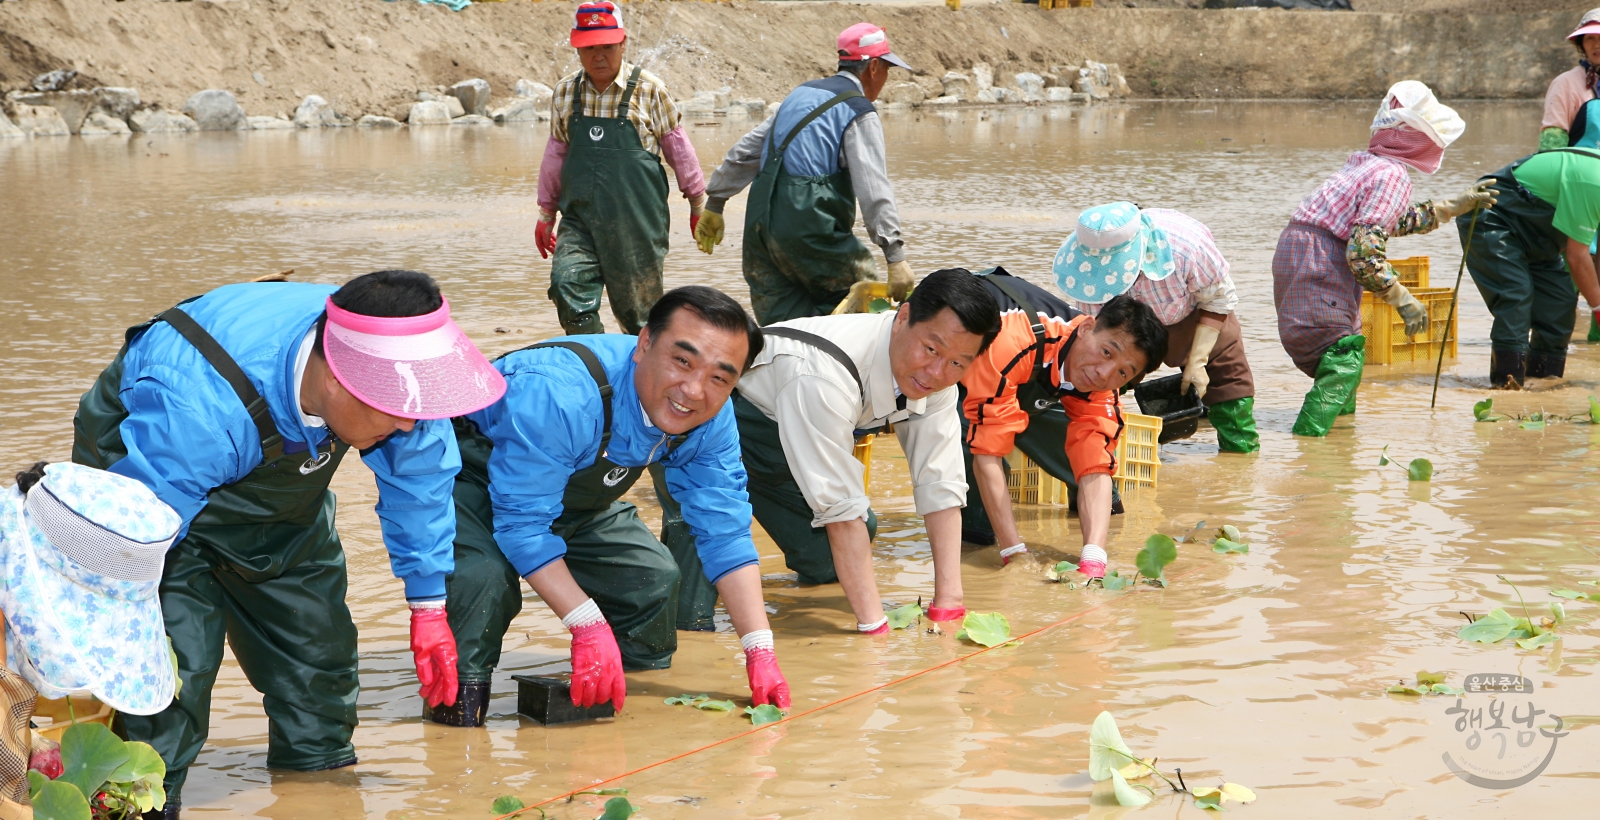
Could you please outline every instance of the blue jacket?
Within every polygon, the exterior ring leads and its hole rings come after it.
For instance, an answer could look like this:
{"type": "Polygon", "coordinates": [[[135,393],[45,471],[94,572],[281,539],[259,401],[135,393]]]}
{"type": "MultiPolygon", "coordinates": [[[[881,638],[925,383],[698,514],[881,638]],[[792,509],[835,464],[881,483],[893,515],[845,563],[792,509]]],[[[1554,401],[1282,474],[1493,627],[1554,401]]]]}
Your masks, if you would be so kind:
{"type": "MultiPolygon", "coordinates": [[[[165,322],[152,326],[128,346],[120,390],[121,401],[129,414],[119,427],[128,455],[110,469],[143,482],[183,517],[184,530],[206,504],[209,491],[241,480],[263,462],[259,433],[235,391],[187,340],[165,322]]],[[[446,574],[454,570],[455,515],[451,489],[462,462],[449,419],[418,422],[410,433],[396,434],[361,456],[376,477],[379,491],[377,511],[395,575],[404,582],[409,600],[443,598],[446,574]]],[[[221,287],[182,307],[228,351],[266,401],[287,452],[319,453],[329,436],[327,429],[303,427],[291,384],[301,342],[321,316],[333,286],[293,283],[248,283],[221,287]]]]}
{"type": "MultiPolygon", "coordinates": [[[[493,442],[488,471],[496,541],[519,575],[525,576],[564,556],[568,545],[550,529],[563,510],[563,496],[570,476],[596,462],[605,416],[598,387],[578,357],[569,350],[545,349],[516,351],[494,362],[506,377],[507,392],[500,401],[467,417],[493,442]]],[[[733,406],[729,402],[713,419],[690,432],[684,443],[667,456],[669,436],[648,423],[634,387],[636,337],[615,334],[565,337],[593,349],[603,366],[612,388],[613,422],[607,457],[621,467],[642,467],[659,460],[665,465],[665,480],[691,531],[707,578],[714,583],[728,572],[759,561],[751,536],[752,517],[733,406]]]]}
{"type": "MultiPolygon", "coordinates": [[[[876,110],[871,102],[864,97],[855,97],[847,100],[822,114],[795,137],[785,153],[785,170],[789,175],[802,177],[831,175],[840,172],[839,155],[845,131],[858,117],[876,110]]],[[[762,157],[763,168],[775,148],[780,146],[800,120],[840,93],[860,90],[854,81],[842,74],[802,84],[787,95],[774,119],[762,157]]]]}

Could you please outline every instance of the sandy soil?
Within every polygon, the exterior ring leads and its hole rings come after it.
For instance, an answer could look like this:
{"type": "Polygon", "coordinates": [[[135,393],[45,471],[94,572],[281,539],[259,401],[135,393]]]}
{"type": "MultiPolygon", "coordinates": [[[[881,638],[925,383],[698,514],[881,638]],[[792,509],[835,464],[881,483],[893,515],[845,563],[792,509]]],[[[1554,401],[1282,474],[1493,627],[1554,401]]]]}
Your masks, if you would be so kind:
{"type": "MultiPolygon", "coordinates": [[[[1573,62],[1564,39],[1581,4],[1527,0],[1362,0],[1360,8],[1452,13],[1387,14],[1141,8],[1154,3],[1138,0],[1139,9],[1046,10],[1015,3],[981,3],[956,12],[930,4],[635,2],[626,6],[633,56],[663,76],[679,96],[730,85],[736,98],[780,99],[795,84],[831,71],[831,42],[839,29],[866,17],[888,27],[898,50],[917,67],[916,81],[935,91],[939,75],[983,60],[995,65],[997,78],[1090,60],[1121,64],[1137,97],[1340,98],[1378,96],[1393,80],[1422,78],[1447,97],[1531,97],[1541,95],[1549,78],[1573,62]]],[[[481,76],[503,97],[520,77],[551,83],[577,66],[566,40],[571,6],[557,2],[483,3],[459,13],[411,2],[275,0],[15,0],[0,4],[0,89],[19,88],[43,71],[69,66],[82,72],[78,84],[132,86],[148,101],[175,108],[202,88],[228,88],[251,115],[286,114],[307,94],[320,94],[346,114],[402,115],[417,91],[481,76]]]]}

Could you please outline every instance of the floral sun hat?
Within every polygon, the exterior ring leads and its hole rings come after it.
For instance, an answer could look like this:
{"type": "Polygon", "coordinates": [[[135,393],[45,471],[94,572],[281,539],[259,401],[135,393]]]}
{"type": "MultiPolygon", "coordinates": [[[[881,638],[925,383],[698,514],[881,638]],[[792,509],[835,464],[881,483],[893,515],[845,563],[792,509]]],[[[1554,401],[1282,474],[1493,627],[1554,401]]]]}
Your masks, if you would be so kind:
{"type": "Polygon", "coordinates": [[[157,593],[166,554],[182,523],[178,515],[137,480],[79,465],[58,462],[47,467],[45,477],[24,496],[13,486],[0,492],[0,603],[6,616],[7,662],[47,698],[56,698],[86,690],[118,711],[147,716],[163,710],[174,698],[176,679],[157,593]]]}
{"type": "Polygon", "coordinates": [[[1119,201],[1090,208],[1080,213],[1075,231],[1063,244],[1054,258],[1053,267],[1059,289],[1072,300],[1090,304],[1102,304],[1127,291],[1142,272],[1150,280],[1161,280],[1171,275],[1175,270],[1170,243],[1165,232],[1160,229],[1131,202],[1119,201]]]}

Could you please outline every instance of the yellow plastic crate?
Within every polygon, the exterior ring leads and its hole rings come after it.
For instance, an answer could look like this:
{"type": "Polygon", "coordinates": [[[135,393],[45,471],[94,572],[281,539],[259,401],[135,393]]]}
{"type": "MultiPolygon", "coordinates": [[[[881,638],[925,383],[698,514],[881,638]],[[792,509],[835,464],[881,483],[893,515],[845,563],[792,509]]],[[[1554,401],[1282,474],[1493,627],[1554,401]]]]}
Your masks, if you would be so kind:
{"type": "Polygon", "coordinates": [[[1389,260],[1394,269],[1401,284],[1410,289],[1429,288],[1430,256],[1415,256],[1406,258],[1389,260]]]}
{"type": "Polygon", "coordinates": [[[66,729],[72,725],[74,717],[78,723],[98,723],[110,727],[115,712],[111,707],[88,695],[74,695],[69,698],[55,699],[41,698],[37,700],[33,721],[38,727],[37,732],[59,743],[66,729]]]}
{"type": "Polygon", "coordinates": [[[1364,293],[1362,304],[1362,330],[1366,340],[1365,349],[1366,365],[1387,365],[1397,363],[1436,361],[1439,355],[1441,343],[1445,345],[1445,356],[1455,359],[1457,352],[1457,325],[1460,317],[1450,317],[1453,288],[1411,288],[1407,287],[1429,313],[1429,328],[1423,333],[1408,337],[1404,331],[1404,323],[1397,310],[1371,292],[1364,293]],[[1447,344],[1445,340],[1447,321],[1449,322],[1447,344]]]}
{"type": "Polygon", "coordinates": [[[1125,495],[1132,488],[1146,487],[1153,488],[1157,485],[1159,468],[1159,439],[1163,424],[1163,418],[1133,413],[1123,413],[1125,427],[1116,447],[1116,471],[1113,477],[1119,491],[1125,495]]]}
{"type": "Polygon", "coordinates": [[[864,470],[863,476],[864,488],[870,497],[870,485],[872,458],[872,444],[876,434],[867,434],[856,439],[853,454],[855,458],[863,464],[864,470]]]}
{"type": "Polygon", "coordinates": [[[1054,477],[1034,463],[1017,449],[1006,457],[1008,468],[1008,490],[1013,504],[1056,506],[1068,505],[1068,488],[1066,483],[1054,477]]]}

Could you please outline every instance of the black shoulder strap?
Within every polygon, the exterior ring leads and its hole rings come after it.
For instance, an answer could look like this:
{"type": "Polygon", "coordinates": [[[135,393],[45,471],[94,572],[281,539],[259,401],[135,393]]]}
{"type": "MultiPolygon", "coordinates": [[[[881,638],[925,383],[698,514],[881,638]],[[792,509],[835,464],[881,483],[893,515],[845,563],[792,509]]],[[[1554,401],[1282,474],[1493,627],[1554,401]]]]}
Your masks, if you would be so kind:
{"type": "Polygon", "coordinates": [[[612,432],[613,411],[611,402],[613,391],[600,360],[589,347],[579,343],[567,341],[551,341],[532,345],[519,350],[530,350],[544,348],[563,348],[575,353],[583,363],[599,389],[603,404],[603,428],[598,455],[603,457],[606,452],[612,432]]]}
{"type": "Polygon", "coordinates": [[[244,405],[258,431],[265,462],[276,461],[283,453],[283,440],[273,421],[267,404],[235,361],[210,333],[179,307],[173,307],[157,316],[155,320],[166,322],[185,338],[230,385],[244,405]]]}
{"type": "Polygon", "coordinates": [[[1045,360],[1044,353],[1046,337],[1044,326],[1037,310],[1019,291],[1006,282],[1007,276],[991,275],[985,274],[985,279],[992,283],[1015,302],[1024,310],[1030,321],[1031,330],[1035,338],[1037,370],[1043,371],[1048,369],[1048,364],[1045,360]]]}
{"type": "Polygon", "coordinates": [[[641,74],[642,66],[635,66],[631,73],[625,90],[620,102],[617,117],[624,120],[628,118],[629,105],[641,74]]]}
{"type": "Polygon", "coordinates": [[[847,354],[833,342],[819,335],[790,327],[763,327],[764,335],[786,338],[808,344],[826,353],[840,363],[850,374],[864,395],[864,387],[857,366],[847,354]]]}
{"type": "Polygon", "coordinates": [[[840,93],[811,111],[796,124],[786,136],[778,151],[779,155],[785,153],[789,145],[797,135],[816,119],[832,108],[850,99],[865,96],[862,92],[854,89],[840,93]]]}

